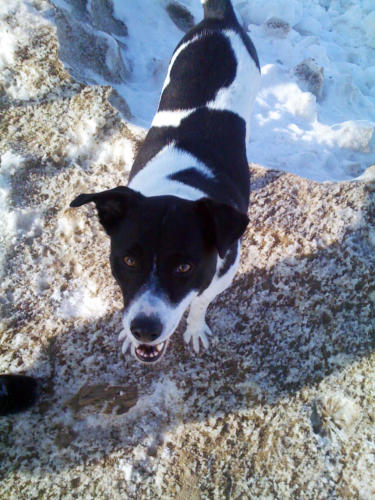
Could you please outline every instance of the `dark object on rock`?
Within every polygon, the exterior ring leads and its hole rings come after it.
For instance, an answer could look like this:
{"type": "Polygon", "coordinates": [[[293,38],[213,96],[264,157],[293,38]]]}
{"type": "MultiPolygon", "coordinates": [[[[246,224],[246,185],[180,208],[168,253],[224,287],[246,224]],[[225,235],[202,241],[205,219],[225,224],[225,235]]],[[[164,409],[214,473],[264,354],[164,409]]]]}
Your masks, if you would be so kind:
{"type": "Polygon", "coordinates": [[[178,28],[185,32],[189,31],[195,24],[194,18],[192,14],[183,6],[174,2],[167,5],[166,9],[170,17],[175,24],[178,28]]]}
{"type": "Polygon", "coordinates": [[[20,375],[0,375],[0,416],[3,416],[18,413],[27,409],[33,405],[36,401],[39,393],[37,380],[32,377],[20,375]]]}
{"type": "Polygon", "coordinates": [[[318,65],[314,58],[309,58],[304,60],[294,68],[294,72],[302,84],[303,90],[309,91],[313,94],[318,98],[321,96],[324,79],[324,69],[318,65]]]}
{"type": "Polygon", "coordinates": [[[138,397],[137,387],[112,386],[105,384],[95,384],[91,385],[86,383],[79,390],[67,403],[73,412],[77,413],[89,407],[94,407],[99,413],[121,415],[128,412],[137,403],[138,397]]]}
{"type": "Polygon", "coordinates": [[[271,17],[266,21],[265,25],[265,29],[268,34],[279,38],[286,38],[289,33],[291,29],[291,28],[290,24],[282,19],[275,17],[271,17]]]}

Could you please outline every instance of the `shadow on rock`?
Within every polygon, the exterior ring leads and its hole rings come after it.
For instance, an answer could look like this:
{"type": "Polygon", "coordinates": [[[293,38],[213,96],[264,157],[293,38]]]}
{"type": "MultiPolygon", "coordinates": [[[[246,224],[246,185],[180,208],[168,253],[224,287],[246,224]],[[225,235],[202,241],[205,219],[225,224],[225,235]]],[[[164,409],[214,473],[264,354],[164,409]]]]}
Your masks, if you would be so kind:
{"type": "Polygon", "coordinates": [[[209,350],[197,356],[182,341],[183,325],[179,327],[162,362],[151,368],[143,366],[128,355],[123,357],[115,339],[121,328],[121,313],[117,312],[91,324],[69,328],[52,338],[40,356],[40,366],[33,367],[33,373],[46,372],[44,397],[36,407],[23,415],[1,419],[0,424],[6,441],[1,463],[2,474],[22,468],[32,473],[37,469],[47,474],[81,463],[97,461],[118,450],[130,450],[142,442],[151,456],[156,454],[165,432],[182,423],[204,421],[209,418],[223,419],[227,415],[258,406],[272,405],[306,387],[317,385],[326,377],[358,359],[370,355],[374,346],[374,304],[369,298],[375,289],[374,275],[369,272],[373,261],[369,247],[363,239],[362,229],[347,232],[342,240],[312,255],[282,260],[267,270],[254,268],[238,277],[232,288],[219,297],[210,308],[208,319],[214,333],[209,350]]]}

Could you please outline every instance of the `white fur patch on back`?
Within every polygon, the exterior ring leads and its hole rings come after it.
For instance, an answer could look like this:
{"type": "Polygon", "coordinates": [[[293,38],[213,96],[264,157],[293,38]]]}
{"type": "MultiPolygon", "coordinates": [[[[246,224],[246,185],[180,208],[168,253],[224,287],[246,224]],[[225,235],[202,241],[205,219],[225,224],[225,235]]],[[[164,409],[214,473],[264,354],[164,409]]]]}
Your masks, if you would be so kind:
{"type": "MultiPolygon", "coordinates": [[[[246,142],[248,141],[250,118],[256,95],[260,86],[260,73],[255,62],[249,53],[239,34],[232,30],[225,30],[222,33],[229,41],[237,62],[236,75],[234,80],[228,87],[224,87],[220,89],[214,99],[206,103],[207,108],[218,110],[225,110],[233,112],[245,120],[246,124],[246,142]]],[[[197,108],[193,108],[185,110],[175,110],[161,111],[157,112],[152,122],[152,126],[157,127],[169,126],[178,127],[182,120],[194,112],[197,108]]],[[[180,53],[189,45],[199,40],[204,36],[210,36],[208,32],[195,37],[180,46],[173,56],[170,63],[167,76],[163,87],[163,91],[170,82],[170,74],[173,64],[180,53]]]]}
{"type": "Polygon", "coordinates": [[[248,139],[250,118],[256,95],[260,85],[260,73],[254,61],[243,42],[240,35],[234,31],[226,29],[223,33],[229,40],[237,62],[236,77],[229,87],[224,87],[219,90],[214,100],[207,103],[207,107],[212,109],[232,111],[244,119],[246,123],[246,134],[247,132],[246,143],[248,139]]]}
{"type": "Polygon", "coordinates": [[[188,116],[196,110],[196,108],[186,110],[176,110],[158,111],[154,117],[151,126],[156,127],[162,127],[167,126],[178,127],[183,119],[188,116]]]}
{"type": "Polygon", "coordinates": [[[194,168],[202,175],[208,178],[215,178],[210,169],[193,156],[187,152],[177,149],[173,142],[165,147],[153,158],[149,161],[145,167],[136,174],[129,184],[129,187],[139,192],[145,196],[151,196],[172,195],[194,201],[207,195],[198,189],[169,178],[169,176],[190,168],[194,168]]]}

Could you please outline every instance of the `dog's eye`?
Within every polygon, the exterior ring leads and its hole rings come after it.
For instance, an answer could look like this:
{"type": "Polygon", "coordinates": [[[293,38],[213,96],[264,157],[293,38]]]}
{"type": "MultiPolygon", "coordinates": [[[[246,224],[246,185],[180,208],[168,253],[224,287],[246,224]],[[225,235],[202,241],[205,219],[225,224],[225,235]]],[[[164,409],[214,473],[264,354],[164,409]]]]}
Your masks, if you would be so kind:
{"type": "Polygon", "coordinates": [[[175,272],[178,274],[185,274],[192,270],[192,265],[187,263],[186,263],[178,265],[175,269],[175,272]]]}
{"type": "Polygon", "coordinates": [[[129,267],[131,268],[135,268],[137,266],[137,262],[135,258],[131,256],[125,256],[123,259],[124,263],[129,267]]]}

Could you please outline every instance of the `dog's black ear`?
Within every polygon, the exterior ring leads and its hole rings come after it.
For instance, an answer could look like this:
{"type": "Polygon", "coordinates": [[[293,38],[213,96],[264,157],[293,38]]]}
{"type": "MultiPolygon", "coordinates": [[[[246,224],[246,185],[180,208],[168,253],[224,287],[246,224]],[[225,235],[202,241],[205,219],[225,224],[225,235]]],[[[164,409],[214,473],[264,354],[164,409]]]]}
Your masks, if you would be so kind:
{"type": "Polygon", "coordinates": [[[234,243],[241,237],[245,230],[249,221],[247,215],[226,204],[216,202],[208,198],[204,198],[197,201],[198,209],[205,218],[206,220],[206,228],[217,247],[220,258],[223,258],[226,252],[230,247],[234,243]]]}
{"type": "Polygon", "coordinates": [[[117,224],[125,215],[130,206],[139,201],[142,196],[141,194],[129,188],[122,186],[102,192],[89,194],[81,194],[71,202],[70,207],[79,207],[90,202],[95,202],[100,222],[103,226],[106,232],[110,235],[117,224]]]}

